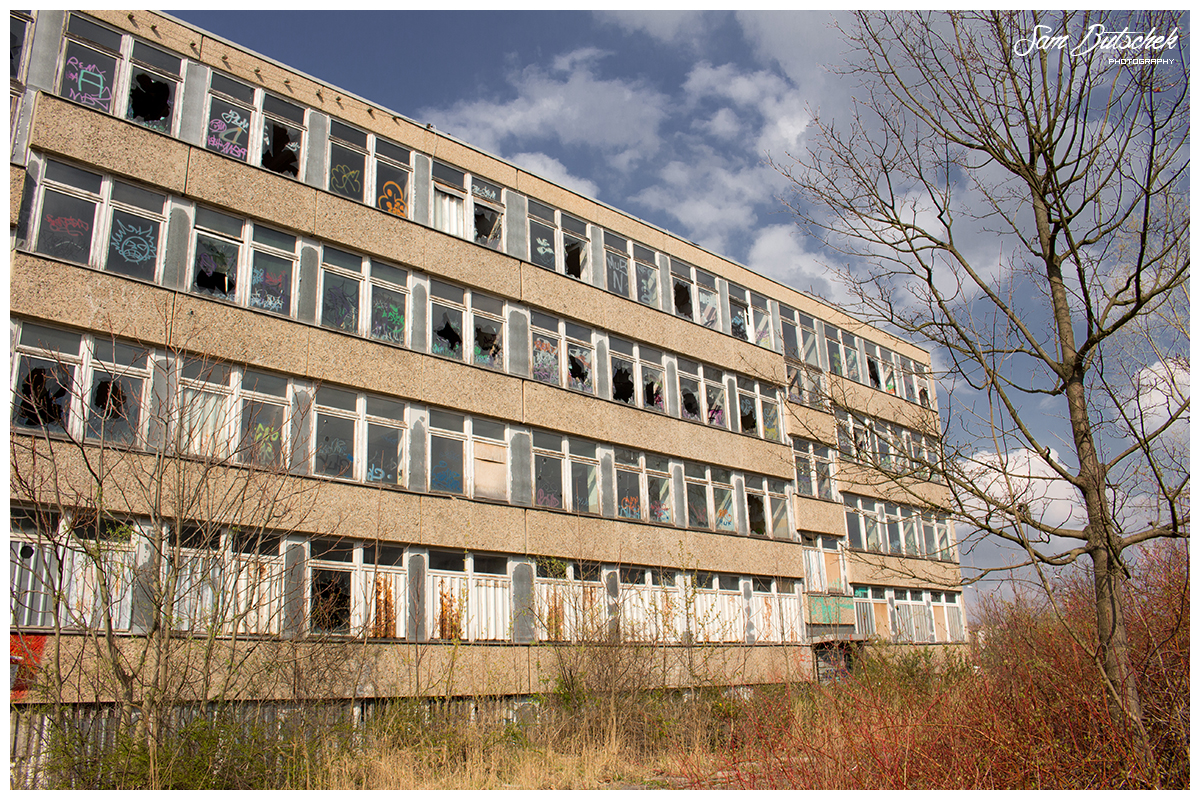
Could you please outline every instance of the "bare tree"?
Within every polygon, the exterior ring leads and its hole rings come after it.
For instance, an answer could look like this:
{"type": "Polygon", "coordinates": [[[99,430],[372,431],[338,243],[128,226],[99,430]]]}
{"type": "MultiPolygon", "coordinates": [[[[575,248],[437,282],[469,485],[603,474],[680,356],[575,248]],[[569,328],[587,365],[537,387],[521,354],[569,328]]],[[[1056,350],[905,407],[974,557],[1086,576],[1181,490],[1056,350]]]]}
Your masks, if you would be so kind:
{"type": "Polygon", "coordinates": [[[1152,538],[1189,536],[1186,428],[1189,418],[1187,343],[1189,89],[1183,43],[1187,19],[1177,14],[989,13],[857,14],[845,34],[850,48],[843,74],[860,82],[850,119],[816,120],[811,151],[775,165],[794,183],[790,204],[806,230],[849,259],[839,267],[863,315],[933,345],[954,385],[943,409],[943,467],[959,526],[1014,545],[1025,555],[1020,564],[1037,570],[1091,559],[1098,635],[1093,650],[1114,721],[1127,725],[1148,768],[1154,763],[1128,653],[1121,592],[1129,549],[1152,538]],[[1081,525],[1037,513],[1048,487],[1068,486],[1083,508],[1081,525]]]}

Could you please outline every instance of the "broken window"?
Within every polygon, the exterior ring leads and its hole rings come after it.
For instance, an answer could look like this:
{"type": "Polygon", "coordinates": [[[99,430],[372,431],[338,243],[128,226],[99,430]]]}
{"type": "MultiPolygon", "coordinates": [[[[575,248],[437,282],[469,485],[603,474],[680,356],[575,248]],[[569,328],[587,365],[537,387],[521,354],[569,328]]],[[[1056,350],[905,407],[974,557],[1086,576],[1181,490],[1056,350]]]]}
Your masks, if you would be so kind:
{"type": "Polygon", "coordinates": [[[473,364],[499,370],[504,370],[504,301],[472,292],[471,299],[473,326],[473,364]]]}
{"type": "Polygon", "coordinates": [[[207,149],[246,162],[249,156],[251,119],[254,111],[255,95],[254,88],[213,71],[211,78],[205,145],[207,149]]]}
{"type": "Polygon", "coordinates": [[[370,338],[391,344],[404,345],[405,341],[408,280],[408,274],[406,270],[377,262],[372,259],[370,267],[370,338]]]}
{"type": "Polygon", "coordinates": [[[641,375],[642,395],[643,408],[665,413],[666,407],[664,376],[662,368],[662,353],[645,345],[638,345],[641,375]]]}
{"type": "Polygon", "coordinates": [[[329,386],[322,386],[315,393],[316,413],[315,417],[316,433],[314,440],[313,470],[315,474],[345,479],[354,479],[355,450],[358,404],[357,393],[329,386]]]}
{"type": "Polygon", "coordinates": [[[595,444],[570,438],[568,447],[572,493],[572,510],[578,513],[600,514],[598,483],[598,467],[595,444]]]}
{"type": "Polygon", "coordinates": [[[69,14],[58,91],[59,96],[108,113],[112,110],[113,91],[117,78],[117,66],[121,51],[122,34],[97,24],[78,14],[69,14]]]}
{"type": "Polygon", "coordinates": [[[745,341],[749,341],[749,308],[745,300],[747,290],[734,284],[728,284],[731,329],[732,335],[745,341]]]}
{"type": "Polygon", "coordinates": [[[628,244],[626,239],[605,231],[604,236],[607,281],[607,287],[610,292],[625,297],[630,297],[629,264],[627,253],[628,244]]]}
{"type": "Polygon", "coordinates": [[[745,434],[759,436],[757,406],[757,398],[754,392],[756,382],[743,378],[737,378],[739,390],[738,394],[740,431],[745,434]]]}
{"type": "Polygon", "coordinates": [[[859,369],[858,338],[828,324],[824,324],[830,371],[836,374],[858,382],[863,382],[859,369]]]}
{"type": "Polygon", "coordinates": [[[65,433],[70,429],[71,421],[70,413],[77,366],[80,360],[80,347],[82,339],[80,335],[23,322],[17,349],[19,354],[13,413],[13,429],[35,429],[65,433]]]}
{"type": "Polygon", "coordinates": [[[324,327],[349,333],[359,333],[359,304],[361,277],[363,270],[363,257],[326,245],[322,247],[321,302],[320,323],[324,327]]]}
{"type": "Polygon", "coordinates": [[[747,501],[750,535],[757,536],[767,536],[769,532],[767,525],[767,516],[764,496],[756,492],[747,491],[747,501]]]}
{"type": "Polygon", "coordinates": [[[678,356],[676,360],[680,395],[680,410],[682,419],[701,422],[703,413],[699,379],[700,367],[698,363],[678,356]]]}
{"type": "Polygon", "coordinates": [[[261,165],[274,172],[299,178],[305,115],[305,109],[269,94],[264,94],[262,104],[263,112],[261,165]]]}
{"type": "Polygon", "coordinates": [[[471,178],[471,194],[474,223],[474,242],[498,251],[502,247],[503,230],[502,222],[503,216],[502,191],[500,187],[476,177],[471,178]]]}
{"type": "Polygon", "coordinates": [[[725,388],[721,371],[711,367],[706,366],[702,368],[705,381],[706,413],[706,420],[708,424],[717,427],[728,428],[725,398],[725,388]]]}
{"type": "Polygon", "coordinates": [[[676,315],[689,320],[693,320],[692,266],[671,257],[670,264],[672,283],[673,310],[676,315]]]}
{"type": "Polygon", "coordinates": [[[86,431],[87,436],[105,443],[133,444],[139,440],[142,420],[141,413],[144,387],[149,386],[148,351],[137,346],[97,337],[93,347],[92,377],[86,431]]]}
{"type": "Polygon", "coordinates": [[[571,389],[593,394],[593,362],[594,350],[592,344],[592,334],[590,329],[567,321],[565,327],[567,339],[567,386],[571,389]]]}
{"type": "Polygon", "coordinates": [[[562,491],[563,485],[563,473],[562,440],[560,436],[535,431],[533,435],[534,463],[535,505],[547,508],[564,508],[562,491]]]}
{"type": "Polygon", "coordinates": [[[797,366],[790,363],[786,365],[788,383],[787,394],[788,400],[819,408],[824,407],[826,398],[823,392],[820,372],[808,366],[797,366]]]}
{"type": "Polygon", "coordinates": [[[375,207],[388,213],[403,218],[408,216],[411,154],[409,150],[379,137],[373,136],[375,157],[374,186],[375,207]]]}
{"type": "Polygon", "coordinates": [[[561,385],[561,340],[559,332],[559,319],[536,311],[531,311],[532,342],[531,355],[531,375],[536,380],[555,385],[561,385]]]}
{"type": "Polygon", "coordinates": [[[612,399],[630,405],[636,405],[633,348],[632,343],[610,335],[609,343],[612,373],[612,399]]]}
{"type": "Polygon", "coordinates": [[[168,134],[172,133],[175,102],[181,70],[181,58],[136,40],[131,50],[130,88],[126,118],[143,126],[168,134]]]}
{"type": "Polygon", "coordinates": [[[366,482],[402,486],[404,474],[403,467],[404,462],[405,404],[391,399],[367,395],[366,400],[367,429],[366,452],[366,482]]]}
{"type": "Polygon", "coordinates": [[[239,258],[244,224],[242,220],[202,207],[197,207],[195,219],[196,230],[193,269],[192,291],[230,301],[235,300],[238,283],[239,258]]]}
{"type": "Polygon", "coordinates": [[[508,454],[506,430],[504,423],[496,421],[474,418],[472,424],[473,474],[474,497],[503,501],[508,500],[508,454]]]}
{"type": "Polygon", "coordinates": [[[329,157],[328,190],[341,196],[359,202],[363,202],[366,180],[366,166],[368,138],[367,133],[331,118],[329,134],[329,157]]]}
{"type": "Polygon", "coordinates": [[[464,466],[465,432],[465,416],[438,410],[429,410],[430,427],[434,429],[430,436],[430,459],[429,486],[431,492],[442,492],[454,494],[465,494],[464,466]]]}
{"type": "Polygon", "coordinates": [[[454,236],[462,237],[466,235],[464,224],[465,202],[465,175],[462,171],[435,161],[432,170],[434,182],[433,213],[433,224],[436,229],[454,236]]]}
{"type": "Polygon", "coordinates": [[[311,633],[321,635],[350,635],[352,631],[354,552],[355,548],[352,543],[338,540],[313,538],[309,543],[311,563],[309,626],[311,633]]]}
{"type": "Polygon", "coordinates": [[[295,271],[295,253],[297,241],[295,236],[271,229],[256,223],[253,227],[252,241],[253,245],[251,273],[249,284],[249,307],[261,309],[289,317],[292,311],[293,279],[295,271]]]}
{"type": "Polygon", "coordinates": [[[698,316],[696,321],[708,328],[719,330],[721,325],[720,316],[720,297],[717,289],[716,278],[696,267],[695,272],[698,303],[698,316]]]}
{"type": "Polygon", "coordinates": [[[431,340],[431,353],[459,360],[463,360],[463,317],[465,312],[464,293],[462,289],[432,279],[430,285],[431,307],[430,323],[432,335],[431,340]]]}
{"type": "Polygon", "coordinates": [[[636,280],[635,297],[642,304],[655,308],[659,308],[659,272],[654,252],[634,242],[632,246],[635,264],[635,276],[636,280]]]}
{"type": "Polygon", "coordinates": [[[560,270],[557,252],[563,252],[561,271],[568,276],[584,280],[588,262],[587,247],[588,240],[587,223],[531,199],[528,201],[529,223],[530,262],[553,271],[560,270]],[[558,241],[560,234],[562,242],[560,247],[558,241]]]}

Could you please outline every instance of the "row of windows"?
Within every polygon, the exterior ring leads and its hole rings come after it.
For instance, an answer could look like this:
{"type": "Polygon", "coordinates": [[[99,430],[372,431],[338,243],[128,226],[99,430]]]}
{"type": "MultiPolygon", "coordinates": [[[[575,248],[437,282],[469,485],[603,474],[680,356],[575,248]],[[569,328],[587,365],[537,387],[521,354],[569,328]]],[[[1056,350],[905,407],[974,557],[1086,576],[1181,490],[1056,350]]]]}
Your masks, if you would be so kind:
{"type": "Polygon", "coordinates": [[[936,438],[884,420],[869,418],[837,408],[835,416],[839,452],[848,459],[875,467],[889,473],[911,476],[926,480],[943,481],[940,465],[940,451],[936,438]]]}
{"type": "Polygon", "coordinates": [[[959,593],[873,586],[854,586],[857,632],[870,636],[879,635],[880,629],[876,624],[876,612],[887,614],[883,627],[894,641],[920,643],[942,641],[961,642],[967,639],[959,593]]]}
{"type": "Polygon", "coordinates": [[[846,512],[847,544],[852,549],[954,562],[958,560],[956,549],[951,541],[949,524],[945,517],[932,514],[913,507],[854,495],[842,494],[846,512]]]}
{"type": "MultiPolygon", "coordinates": [[[[10,617],[13,630],[56,627],[130,629],[135,616],[134,583],[147,577],[143,567],[135,575],[133,554],[141,546],[160,554],[158,580],[138,596],[164,612],[173,630],[278,636],[291,624],[311,634],[386,639],[410,637],[408,576],[412,549],[404,544],[291,534],[263,529],[233,529],[199,523],[167,523],[159,536],[147,519],[110,517],[74,510],[61,519],[57,513],[16,508],[12,512],[10,617]],[[303,558],[303,571],[285,570],[284,563],[303,558]],[[303,621],[293,618],[303,608],[303,621]]],[[[744,601],[747,589],[752,606],[799,601],[794,579],[679,571],[675,569],[536,558],[534,635],[540,640],[608,635],[609,609],[602,578],[611,573],[617,580],[618,616],[624,637],[632,638],[644,633],[653,617],[671,616],[670,624],[654,626],[658,637],[682,640],[685,628],[699,641],[736,641],[744,638],[744,601]]],[[[433,549],[425,551],[426,632],[434,640],[509,640],[514,637],[513,568],[525,560],[501,554],[433,549]]],[[[762,626],[771,627],[769,607],[762,626]]]]}
{"type": "MultiPolygon", "coordinates": [[[[511,502],[517,484],[531,485],[533,506],[601,515],[600,452],[610,449],[597,443],[533,430],[526,474],[517,474],[511,451],[517,429],[503,422],[438,409],[416,410],[402,400],[330,386],[317,387],[283,375],[186,356],[178,359],[122,341],[21,322],[15,336],[17,351],[13,371],[13,425],[16,430],[44,430],[105,443],[137,446],[150,441],[151,425],[174,419],[169,436],[177,451],[202,458],[304,472],[328,477],[511,502]],[[412,415],[425,415],[428,440],[424,482],[406,477],[412,415]],[[151,420],[152,374],[156,367],[177,374],[176,410],[151,420]]],[[[748,524],[738,525],[734,513],[734,474],[727,470],[688,462],[682,466],[687,498],[675,497],[668,458],[617,447],[615,451],[615,517],[791,539],[784,481],[737,473],[739,498],[745,497],[748,524]]]]}
{"type": "MultiPolygon", "coordinates": [[[[799,361],[930,407],[930,383],[923,365],[825,324],[825,364],[816,341],[818,321],[785,305],[778,305],[779,328],[767,298],[672,257],[666,298],[662,298],[659,259],[651,249],[608,231],[599,232],[604,256],[603,275],[591,276],[589,224],[530,198],[528,202],[528,253],[518,254],[536,264],[603,287],[619,295],[777,351],[799,361]]],[[[205,146],[209,149],[324,188],[332,192],[402,217],[411,217],[412,154],[409,149],[335,119],[330,119],[326,154],[327,174],[321,183],[305,175],[307,115],[315,112],[215,71],[207,84],[205,146]]],[[[64,97],[167,133],[176,130],[183,59],[73,13],[69,15],[57,90],[64,97]]],[[[432,162],[432,224],[437,229],[507,253],[503,221],[508,190],[443,162],[432,162]]],[[[811,381],[793,396],[804,402],[821,389],[811,381]]]]}
{"type": "MultiPolygon", "coordinates": [[[[428,281],[428,340],[430,353],[501,371],[518,371],[506,342],[508,311],[527,312],[516,304],[419,275],[402,268],[329,245],[321,245],[257,223],[191,204],[185,208],[193,213],[187,286],[194,293],[281,315],[297,316],[301,249],[319,247],[318,312],[321,326],[402,346],[410,344],[410,284],[428,281]]],[[[176,199],[49,159],[35,215],[35,229],[29,232],[36,252],[144,280],[161,280],[166,263],[167,208],[184,206],[176,199]]],[[[597,368],[608,368],[610,399],[661,414],[676,406],[667,396],[677,388],[666,380],[667,353],[533,310],[526,367],[535,380],[598,395],[597,368]],[[608,365],[596,365],[600,342],[607,343],[608,365]]],[[[736,379],[735,415],[726,412],[726,376],[719,370],[678,357],[679,417],[776,441],[782,438],[778,389],[740,375],[736,379]],[[702,374],[707,388],[700,392],[702,374]]]]}

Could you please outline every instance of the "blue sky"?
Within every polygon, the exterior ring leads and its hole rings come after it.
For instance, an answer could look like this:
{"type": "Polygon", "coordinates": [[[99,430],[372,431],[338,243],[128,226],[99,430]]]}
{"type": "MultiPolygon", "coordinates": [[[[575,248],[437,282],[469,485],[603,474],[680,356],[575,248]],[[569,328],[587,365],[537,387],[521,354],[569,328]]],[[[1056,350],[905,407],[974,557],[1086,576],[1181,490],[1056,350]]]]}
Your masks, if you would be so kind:
{"type": "Polygon", "coordinates": [[[790,216],[777,199],[787,185],[764,161],[768,153],[778,158],[802,146],[811,112],[841,97],[823,67],[837,58],[839,46],[829,13],[646,12],[200,12],[175,10],[171,14],[442,131],[666,229],[786,283],[836,299],[840,291],[826,279],[813,244],[798,239],[790,216]]]}

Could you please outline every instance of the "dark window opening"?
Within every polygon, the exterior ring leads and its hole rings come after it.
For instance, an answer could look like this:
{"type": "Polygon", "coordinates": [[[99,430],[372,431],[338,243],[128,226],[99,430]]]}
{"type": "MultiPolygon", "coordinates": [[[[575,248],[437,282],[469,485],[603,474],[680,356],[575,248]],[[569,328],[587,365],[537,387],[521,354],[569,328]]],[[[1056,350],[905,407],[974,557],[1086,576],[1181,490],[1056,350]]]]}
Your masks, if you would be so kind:
{"type": "Polygon", "coordinates": [[[674,281],[674,303],[676,315],[692,320],[693,312],[692,305],[691,288],[689,283],[678,280],[674,281]]]}
{"type": "Polygon", "coordinates": [[[634,384],[632,365],[625,362],[614,359],[613,378],[613,399],[631,405],[634,401],[635,388],[634,384]]]}
{"type": "Polygon", "coordinates": [[[564,236],[565,264],[565,271],[568,276],[581,279],[586,259],[585,242],[564,236]]]}
{"type": "Polygon", "coordinates": [[[750,494],[747,496],[749,516],[750,533],[753,535],[766,536],[768,532],[767,527],[767,521],[763,496],[750,494]]]}
{"type": "Polygon", "coordinates": [[[20,382],[16,420],[20,424],[33,427],[57,427],[61,430],[65,430],[68,412],[71,371],[66,366],[34,361],[39,366],[32,366],[20,382]]]}
{"type": "Polygon", "coordinates": [[[431,550],[429,552],[429,569],[433,570],[465,572],[465,554],[462,552],[431,550]]]}
{"type": "Polygon", "coordinates": [[[150,73],[135,70],[130,95],[130,102],[127,114],[128,119],[144,126],[164,132],[169,132],[175,83],[157,79],[150,73]]]}
{"type": "Polygon", "coordinates": [[[507,575],[507,557],[503,556],[487,556],[475,555],[473,559],[473,571],[478,574],[486,574],[507,575]]]}
{"type": "Polygon", "coordinates": [[[197,238],[195,262],[194,290],[198,293],[208,294],[232,301],[235,295],[237,262],[239,250],[238,246],[200,235],[197,238]]]}
{"type": "Polygon", "coordinates": [[[350,630],[351,592],[350,588],[351,574],[347,572],[314,569],[311,590],[311,625],[313,633],[338,634],[348,634],[350,630]]]}
{"type": "Polygon", "coordinates": [[[752,396],[740,395],[739,398],[741,431],[744,433],[753,434],[757,434],[757,418],[755,406],[755,400],[752,396]]]}
{"type": "Polygon", "coordinates": [[[434,305],[434,313],[441,311],[440,320],[435,319],[434,337],[432,351],[436,355],[442,355],[458,359],[462,359],[462,319],[461,312],[434,305]]]}
{"type": "Polygon", "coordinates": [[[495,249],[499,249],[502,229],[500,223],[502,216],[501,212],[477,203],[474,208],[475,239],[476,243],[495,249]]]}
{"type": "Polygon", "coordinates": [[[298,152],[300,144],[300,132],[279,123],[269,122],[264,131],[262,166],[274,172],[297,177],[299,170],[298,152]]]}
{"type": "Polygon", "coordinates": [[[699,420],[701,413],[700,401],[697,393],[699,388],[689,383],[688,385],[681,384],[682,405],[685,419],[699,420]]]}

